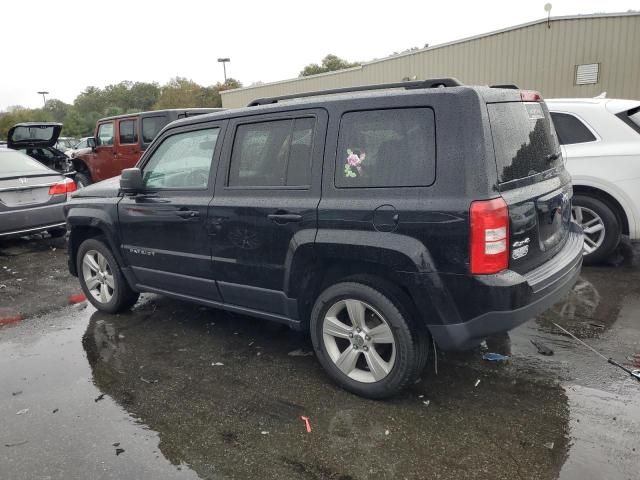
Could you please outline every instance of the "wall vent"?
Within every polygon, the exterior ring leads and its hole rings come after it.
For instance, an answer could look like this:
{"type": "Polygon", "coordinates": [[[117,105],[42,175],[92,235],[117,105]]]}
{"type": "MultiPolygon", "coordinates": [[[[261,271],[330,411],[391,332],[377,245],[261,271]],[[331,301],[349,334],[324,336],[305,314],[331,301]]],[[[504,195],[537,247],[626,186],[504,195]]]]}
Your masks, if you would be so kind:
{"type": "Polygon", "coordinates": [[[599,63],[594,63],[592,64],[586,64],[576,65],[575,85],[581,85],[594,84],[598,83],[599,73],[599,63]]]}

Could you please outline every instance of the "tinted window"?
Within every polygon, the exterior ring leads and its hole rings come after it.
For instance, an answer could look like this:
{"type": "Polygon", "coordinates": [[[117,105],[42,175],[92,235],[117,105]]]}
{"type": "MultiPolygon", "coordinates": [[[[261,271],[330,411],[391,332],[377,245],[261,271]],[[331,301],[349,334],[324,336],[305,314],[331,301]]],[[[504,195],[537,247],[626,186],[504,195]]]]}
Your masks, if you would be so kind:
{"type": "Polygon", "coordinates": [[[45,173],[50,170],[39,162],[20,152],[7,149],[2,149],[0,152],[0,176],[6,176],[36,173],[45,173]]]}
{"type": "Polygon", "coordinates": [[[510,102],[490,104],[487,105],[490,120],[497,166],[499,181],[506,182],[527,177],[550,169],[562,164],[562,157],[556,135],[545,107],[539,103],[510,102]]]}
{"type": "Polygon", "coordinates": [[[149,161],[143,168],[143,179],[145,186],[150,189],[177,188],[182,189],[203,189],[207,187],[211,170],[213,155],[219,132],[218,128],[179,133],[166,138],[154,152],[149,161]]]}
{"type": "Polygon", "coordinates": [[[640,133],[640,107],[636,107],[626,111],[621,112],[615,115],[637,132],[640,133]]]}
{"type": "Polygon", "coordinates": [[[149,117],[142,118],[142,135],[143,143],[147,144],[151,142],[159,132],[168,122],[166,116],[155,116],[149,117]]]}
{"type": "Polygon", "coordinates": [[[123,120],[119,122],[119,128],[120,144],[134,144],[138,142],[138,137],[136,125],[136,120],[123,120]]]}
{"type": "Polygon", "coordinates": [[[352,112],[344,114],[341,120],[336,165],[335,182],[338,187],[380,187],[427,186],[433,183],[435,175],[435,136],[433,111],[428,108],[413,108],[352,112]]]}
{"type": "Polygon", "coordinates": [[[551,115],[559,141],[561,145],[590,142],[596,140],[596,138],[586,126],[576,117],[572,115],[552,112],[551,115]]]}
{"type": "Polygon", "coordinates": [[[106,123],[100,125],[98,129],[97,145],[113,145],[113,140],[114,128],[113,123],[106,123]]]}
{"type": "Polygon", "coordinates": [[[311,159],[315,122],[315,118],[300,118],[241,125],[237,127],[233,148],[230,167],[228,186],[306,186],[310,184],[311,166],[311,159]]]}
{"type": "Polygon", "coordinates": [[[636,108],[628,111],[627,113],[629,120],[633,122],[636,126],[640,128],[640,107],[636,108]]]}

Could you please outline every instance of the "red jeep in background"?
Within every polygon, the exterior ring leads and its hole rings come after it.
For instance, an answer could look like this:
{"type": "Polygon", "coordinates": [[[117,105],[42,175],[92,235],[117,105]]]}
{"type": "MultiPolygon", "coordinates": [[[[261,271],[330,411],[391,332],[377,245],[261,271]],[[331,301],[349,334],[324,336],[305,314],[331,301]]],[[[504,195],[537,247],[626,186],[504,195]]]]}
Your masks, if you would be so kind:
{"type": "Polygon", "coordinates": [[[128,114],[100,119],[97,123],[94,138],[87,139],[91,149],[77,153],[73,159],[73,166],[77,172],[75,180],[79,188],[103,180],[119,175],[123,169],[135,166],[143,152],[163,127],[175,120],[222,110],[218,108],[190,108],[188,109],[174,109],[128,114]]]}

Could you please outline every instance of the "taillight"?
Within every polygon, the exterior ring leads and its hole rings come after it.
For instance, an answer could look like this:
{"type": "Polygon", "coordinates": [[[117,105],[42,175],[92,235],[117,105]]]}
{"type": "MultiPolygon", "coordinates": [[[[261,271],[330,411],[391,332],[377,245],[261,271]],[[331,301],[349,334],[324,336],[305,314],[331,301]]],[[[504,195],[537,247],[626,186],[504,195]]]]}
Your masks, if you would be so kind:
{"type": "Polygon", "coordinates": [[[521,100],[524,102],[538,102],[543,100],[541,94],[538,92],[530,90],[521,90],[520,92],[521,100]]]}
{"type": "Polygon", "coordinates": [[[77,188],[75,182],[71,179],[68,178],[60,182],[54,184],[50,186],[48,194],[50,195],[54,195],[70,193],[76,191],[77,188]]]}
{"type": "Polygon", "coordinates": [[[508,267],[509,251],[509,219],[507,203],[500,197],[490,200],[471,202],[470,213],[470,269],[472,274],[490,274],[500,272],[508,267]]]}

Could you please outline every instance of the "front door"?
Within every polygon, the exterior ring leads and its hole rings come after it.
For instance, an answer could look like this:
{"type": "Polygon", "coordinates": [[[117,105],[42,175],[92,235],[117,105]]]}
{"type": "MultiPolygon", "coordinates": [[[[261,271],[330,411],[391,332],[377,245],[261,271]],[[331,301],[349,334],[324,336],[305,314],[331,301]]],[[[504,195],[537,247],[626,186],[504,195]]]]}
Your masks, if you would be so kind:
{"type": "Polygon", "coordinates": [[[317,226],[317,208],[320,196],[322,162],[327,116],[325,110],[309,110],[283,114],[255,116],[230,122],[216,189],[209,211],[209,227],[211,238],[213,267],[221,294],[226,303],[278,314],[288,314],[286,298],[283,293],[287,255],[291,253],[302,243],[313,244],[317,226]]]}
{"type": "Polygon", "coordinates": [[[212,275],[210,250],[206,226],[207,210],[213,194],[219,145],[222,135],[223,123],[216,123],[168,130],[146,158],[142,167],[144,192],[131,196],[125,196],[118,205],[122,244],[121,249],[139,284],[155,291],[181,294],[186,297],[219,300],[219,294],[212,275]]]}
{"type": "Polygon", "coordinates": [[[92,179],[95,182],[110,178],[119,174],[120,172],[115,165],[116,163],[116,152],[114,144],[115,135],[114,128],[114,121],[109,121],[98,124],[97,128],[96,145],[95,151],[93,152],[92,179]]]}
{"type": "Polygon", "coordinates": [[[117,168],[121,171],[126,168],[134,167],[141,155],[141,149],[139,141],[139,121],[137,117],[121,119],[117,121],[118,126],[117,130],[118,132],[117,141],[116,164],[117,168]]]}

